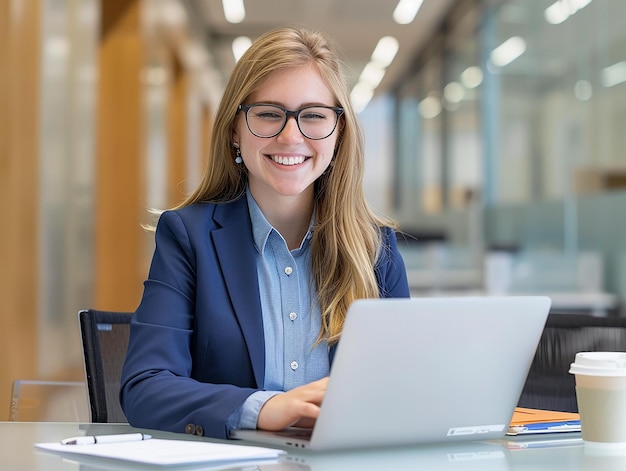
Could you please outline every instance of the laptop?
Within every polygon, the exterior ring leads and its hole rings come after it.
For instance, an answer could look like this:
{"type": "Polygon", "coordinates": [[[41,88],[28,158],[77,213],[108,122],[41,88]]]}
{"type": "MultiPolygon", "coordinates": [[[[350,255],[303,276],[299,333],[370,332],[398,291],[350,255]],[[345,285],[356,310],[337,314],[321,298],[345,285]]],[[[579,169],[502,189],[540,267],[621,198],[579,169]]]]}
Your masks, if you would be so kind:
{"type": "Polygon", "coordinates": [[[233,438],[268,444],[311,450],[330,450],[500,438],[505,435],[522,390],[550,309],[550,298],[542,296],[501,296],[497,297],[448,297],[356,300],[349,308],[340,342],[332,365],[328,387],[314,429],[289,428],[283,431],[238,430],[233,432],[233,438]]]}

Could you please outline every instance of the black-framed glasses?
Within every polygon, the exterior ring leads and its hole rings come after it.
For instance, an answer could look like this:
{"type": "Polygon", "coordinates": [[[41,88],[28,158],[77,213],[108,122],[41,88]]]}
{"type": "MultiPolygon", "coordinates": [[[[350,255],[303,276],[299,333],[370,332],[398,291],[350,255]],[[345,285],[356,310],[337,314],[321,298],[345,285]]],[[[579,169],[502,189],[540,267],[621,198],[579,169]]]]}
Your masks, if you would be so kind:
{"type": "Polygon", "coordinates": [[[242,104],[237,108],[244,112],[248,128],[253,135],[262,138],[269,138],[274,137],[281,133],[290,117],[294,117],[301,133],[308,139],[319,140],[329,137],[337,127],[338,119],[344,113],[344,108],[319,105],[303,107],[297,110],[288,110],[280,105],[260,103],[246,105],[242,104]]]}

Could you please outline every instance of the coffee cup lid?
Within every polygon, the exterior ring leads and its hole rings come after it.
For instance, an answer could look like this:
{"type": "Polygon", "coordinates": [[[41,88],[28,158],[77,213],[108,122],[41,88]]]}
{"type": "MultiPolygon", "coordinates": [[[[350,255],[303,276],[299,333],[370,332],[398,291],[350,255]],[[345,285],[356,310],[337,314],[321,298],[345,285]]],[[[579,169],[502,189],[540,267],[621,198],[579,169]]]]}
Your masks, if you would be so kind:
{"type": "Polygon", "coordinates": [[[570,366],[569,373],[575,374],[597,376],[626,376],[626,353],[620,352],[580,352],[576,354],[575,361],[570,366]]]}

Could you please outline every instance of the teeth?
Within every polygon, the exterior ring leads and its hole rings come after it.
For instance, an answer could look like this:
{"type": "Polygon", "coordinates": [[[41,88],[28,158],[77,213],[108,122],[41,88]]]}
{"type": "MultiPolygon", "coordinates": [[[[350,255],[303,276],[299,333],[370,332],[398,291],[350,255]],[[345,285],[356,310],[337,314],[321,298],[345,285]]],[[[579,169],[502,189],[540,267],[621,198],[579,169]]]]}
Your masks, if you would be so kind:
{"type": "Polygon", "coordinates": [[[285,157],[272,155],[271,157],[273,161],[279,164],[289,166],[296,165],[300,164],[304,162],[305,158],[304,156],[292,157],[285,157]]]}

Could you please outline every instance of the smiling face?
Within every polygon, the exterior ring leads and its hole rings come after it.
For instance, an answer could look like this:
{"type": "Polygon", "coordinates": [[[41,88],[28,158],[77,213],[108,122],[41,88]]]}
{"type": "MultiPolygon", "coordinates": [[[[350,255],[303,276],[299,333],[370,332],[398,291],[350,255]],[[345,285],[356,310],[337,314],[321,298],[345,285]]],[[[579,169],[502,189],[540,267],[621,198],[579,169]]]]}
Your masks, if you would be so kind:
{"type": "MultiPolygon", "coordinates": [[[[313,201],[313,183],[328,167],[333,157],[340,125],[335,130],[327,139],[311,140],[302,135],[294,118],[289,118],[284,128],[277,136],[270,138],[262,138],[254,136],[247,127],[245,113],[239,112],[232,141],[239,144],[244,164],[248,170],[248,176],[250,191],[259,205],[273,204],[284,198],[296,198],[305,205],[313,201]]],[[[289,110],[296,110],[306,106],[317,105],[332,106],[336,105],[333,95],[313,64],[272,73],[262,86],[249,96],[245,104],[268,103],[280,105],[289,110]]]]}

